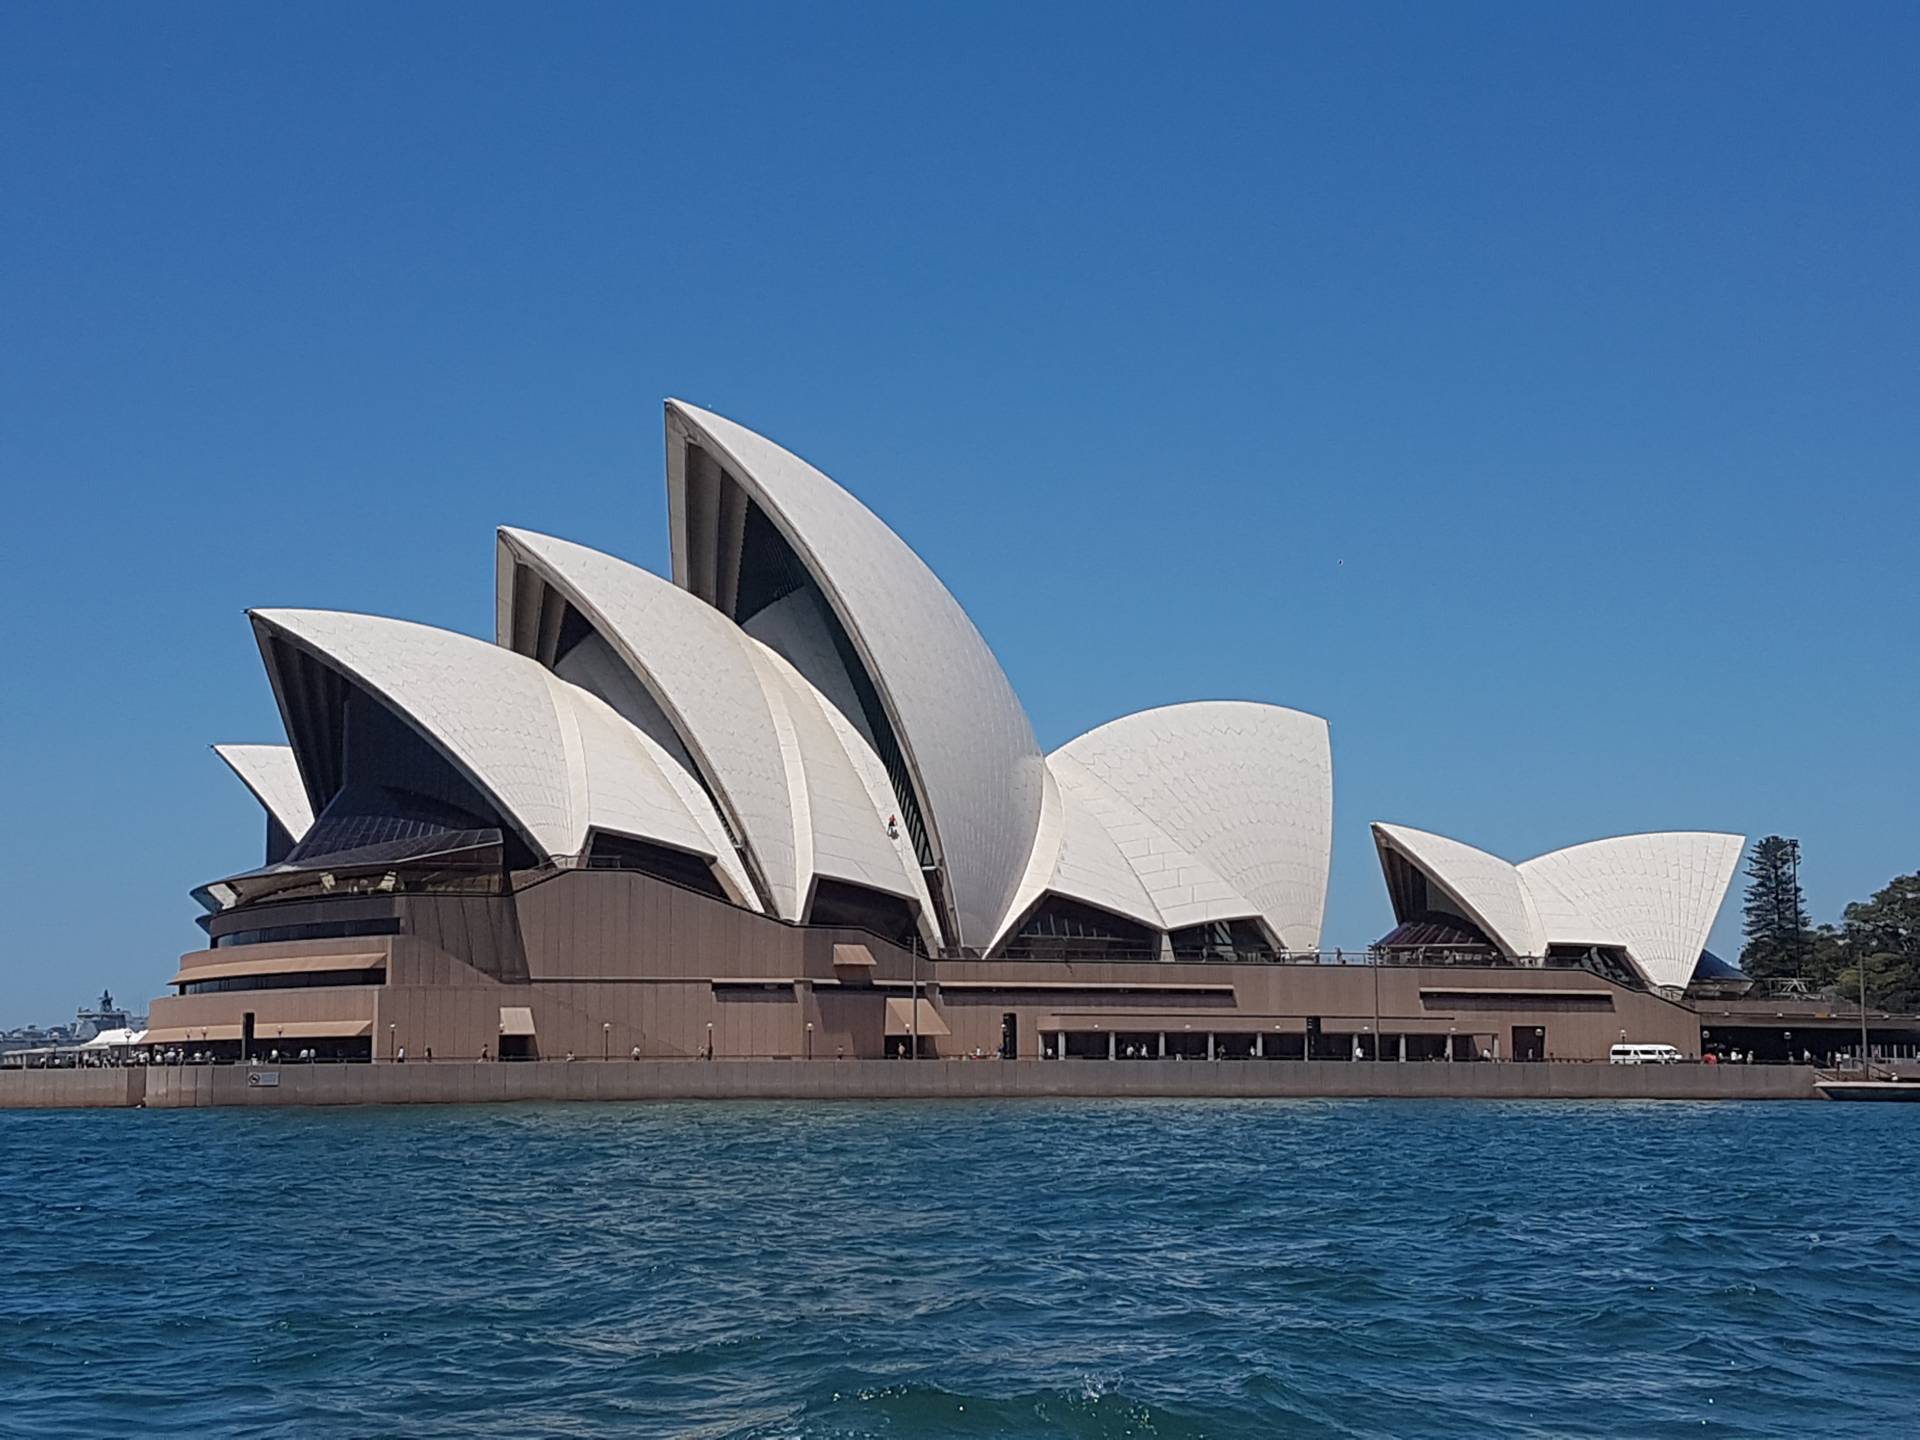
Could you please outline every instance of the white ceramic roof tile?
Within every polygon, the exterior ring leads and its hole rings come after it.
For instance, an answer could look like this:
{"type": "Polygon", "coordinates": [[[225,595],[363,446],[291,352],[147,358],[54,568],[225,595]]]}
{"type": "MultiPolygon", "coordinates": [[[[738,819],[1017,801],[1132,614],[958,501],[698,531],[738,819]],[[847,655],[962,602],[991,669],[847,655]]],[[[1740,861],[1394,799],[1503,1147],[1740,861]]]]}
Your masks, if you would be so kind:
{"type": "Polygon", "coordinates": [[[1711,832],[1663,832],[1603,839],[1546,854],[1521,864],[1517,870],[1532,885],[1544,879],[1613,943],[1623,944],[1652,985],[1682,989],[1689,983],[1746,845],[1744,836],[1711,832]]]}
{"type": "Polygon", "coordinates": [[[1373,827],[1383,858],[1389,846],[1407,858],[1456,901],[1510,954],[1542,955],[1553,944],[1620,946],[1654,986],[1683,989],[1691,978],[1746,844],[1743,836],[1710,832],[1661,832],[1604,839],[1544,854],[1517,866],[1458,841],[1401,826],[1377,824],[1373,827]]]}
{"type": "Polygon", "coordinates": [[[770,695],[779,696],[796,751],[808,828],[805,838],[810,867],[802,872],[810,890],[813,877],[836,879],[907,899],[916,906],[925,938],[937,952],[941,940],[938,922],[910,840],[904,833],[889,837],[886,820],[899,809],[878,755],[832,703],[777,651],[752,641],[754,656],[770,695]]]}
{"type": "Polygon", "coordinates": [[[952,942],[976,948],[988,944],[1025,869],[1040,818],[1043,762],[1029,722],[997,660],[958,603],[919,557],[871,511],[821,472],[777,445],[729,420],[678,401],[668,401],[670,495],[676,580],[687,583],[687,506],[674,436],[682,426],[730,470],[785,535],[828,599],[869,669],[911,770],[960,929],[952,942]]]}
{"type": "MultiPolygon", "coordinates": [[[[583,853],[595,828],[678,847],[718,861],[724,882],[733,889],[730,845],[717,854],[712,841],[720,826],[697,783],[665,752],[596,697],[551,675],[534,660],[466,635],[400,620],[330,611],[270,610],[253,612],[254,624],[304,647],[403,714],[487,795],[543,856],[568,857],[583,853]]],[[[749,890],[742,902],[758,908],[749,890]]]]}
{"type": "Polygon", "coordinates": [[[598,696],[552,676],[555,705],[571,715],[578,748],[577,772],[580,776],[590,831],[616,834],[667,845],[707,858],[731,899],[751,909],[761,909],[750,880],[711,801],[697,779],[658,742],[628,723],[598,696]]]}
{"type": "Polygon", "coordinates": [[[292,747],[287,745],[259,744],[221,744],[213,746],[214,753],[232,769],[267,812],[293,840],[298,841],[310,827],[314,818],[292,747]]]}
{"type": "Polygon", "coordinates": [[[736,830],[764,881],[773,910],[786,919],[798,919],[805,894],[796,851],[797,822],[776,719],[742,631],[721,613],[669,582],[627,562],[578,544],[520,530],[502,529],[499,544],[583,612],[668,719],[680,744],[733,817],[736,830]]]}
{"type": "MultiPolygon", "coordinates": [[[[1263,917],[1257,902],[1228,884],[1207,864],[1166,833],[1152,819],[1063,749],[1052,754],[1047,763],[1063,797],[1062,842],[1064,847],[1069,808],[1095,823],[1111,840],[1115,853],[1130,868],[1164,929],[1171,930],[1213,921],[1263,917]]],[[[1133,914],[1131,895],[1116,878],[1105,883],[1105,908],[1133,914]]]]}
{"type": "Polygon", "coordinates": [[[1228,701],[1182,704],[1126,716],[1085,734],[1055,753],[1075,760],[1208,870],[1214,889],[1196,883],[1193,905],[1223,904],[1223,893],[1249,899],[1277,942],[1289,949],[1317,950],[1324,914],[1332,841],[1332,770],[1328,726],[1321,718],[1272,705],[1228,701]]]}
{"type": "MultiPolygon", "coordinates": [[[[1101,819],[1080,798],[1067,796],[1050,762],[1044,784],[1042,813],[1032,857],[992,945],[999,948],[1036,902],[1049,893],[1075,900],[1134,920],[1156,931],[1166,928],[1162,913],[1139,875],[1101,819]]],[[[1109,810],[1119,811],[1123,807],[1115,800],[1109,810]]],[[[1085,779],[1085,786],[1097,786],[1097,782],[1085,779]]]]}
{"type": "Polygon", "coordinates": [[[469,636],[404,621],[334,611],[270,610],[254,612],[255,622],[289,635],[407,715],[517,822],[539,851],[549,855],[577,854],[585,832],[583,818],[573,815],[569,759],[544,670],[536,663],[469,636]]]}
{"type": "Polygon", "coordinates": [[[1546,941],[1535,905],[1513,864],[1461,841],[1404,826],[1376,822],[1372,828],[1383,858],[1388,846],[1402,854],[1461,909],[1507,956],[1537,956],[1544,953],[1546,941]]]}
{"type": "Polygon", "coordinates": [[[748,619],[744,628],[749,637],[764,644],[790,663],[848,719],[871,749],[874,738],[844,664],[822,624],[814,618],[821,601],[805,588],[787,595],[748,619]]]}

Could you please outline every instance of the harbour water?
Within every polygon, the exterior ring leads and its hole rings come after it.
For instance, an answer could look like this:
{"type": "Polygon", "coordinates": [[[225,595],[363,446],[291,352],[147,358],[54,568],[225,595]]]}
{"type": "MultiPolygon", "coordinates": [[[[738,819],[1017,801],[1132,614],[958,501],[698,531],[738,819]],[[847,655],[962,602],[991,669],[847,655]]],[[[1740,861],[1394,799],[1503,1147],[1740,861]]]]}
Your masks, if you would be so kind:
{"type": "Polygon", "coordinates": [[[1817,1104],[1293,1102],[730,1104],[0,1114],[0,1433],[285,1436],[682,1435],[772,1437],[1855,1435],[1912,1434],[1920,1386],[1920,1111],[1817,1104]]]}

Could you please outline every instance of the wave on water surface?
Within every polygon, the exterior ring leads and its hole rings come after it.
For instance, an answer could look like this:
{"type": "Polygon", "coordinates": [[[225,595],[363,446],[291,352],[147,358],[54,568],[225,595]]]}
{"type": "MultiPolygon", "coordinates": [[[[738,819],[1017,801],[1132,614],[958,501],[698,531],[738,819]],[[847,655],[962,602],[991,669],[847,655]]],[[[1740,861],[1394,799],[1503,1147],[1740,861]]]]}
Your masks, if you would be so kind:
{"type": "Polygon", "coordinates": [[[1904,1434],[1920,1387],[1920,1303],[1908,1186],[1920,1132],[1906,1107],[1396,1102],[1012,1102],[0,1114],[1,1433],[272,1436],[682,1435],[782,1440],[882,1437],[1527,1436],[1904,1434]]]}

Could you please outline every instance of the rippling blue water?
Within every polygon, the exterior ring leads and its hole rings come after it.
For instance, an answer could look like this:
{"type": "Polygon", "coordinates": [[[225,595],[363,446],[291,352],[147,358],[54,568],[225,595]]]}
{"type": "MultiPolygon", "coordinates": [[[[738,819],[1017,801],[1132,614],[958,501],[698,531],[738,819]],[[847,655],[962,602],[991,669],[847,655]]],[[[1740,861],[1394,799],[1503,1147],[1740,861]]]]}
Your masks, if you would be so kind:
{"type": "Polygon", "coordinates": [[[694,1434],[775,1437],[1618,1435],[1905,1435],[1920,1430],[1920,1297],[1914,1189],[1920,1108],[1835,1105],[1030,1102],[0,1114],[0,1431],[281,1436],[694,1434]]]}

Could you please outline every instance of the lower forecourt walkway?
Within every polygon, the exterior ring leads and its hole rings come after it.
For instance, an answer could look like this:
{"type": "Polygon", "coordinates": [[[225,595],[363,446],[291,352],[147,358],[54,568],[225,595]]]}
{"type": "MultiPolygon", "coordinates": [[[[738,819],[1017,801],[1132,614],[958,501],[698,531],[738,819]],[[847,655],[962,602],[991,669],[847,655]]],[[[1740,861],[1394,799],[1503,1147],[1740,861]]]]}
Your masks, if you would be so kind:
{"type": "Polygon", "coordinates": [[[0,1070],[0,1108],[180,1108],[246,1105],[284,1106],[545,1101],[1180,1097],[1185,1098],[1419,1098],[1695,1100],[1810,1100],[1819,1098],[1813,1068],[1799,1066],[1613,1065],[1602,1063],[1473,1063],[1410,1065],[1387,1062],[1308,1061],[1288,1063],[1118,1061],[699,1060],[339,1065],[182,1065],[90,1070],[0,1070]]]}

